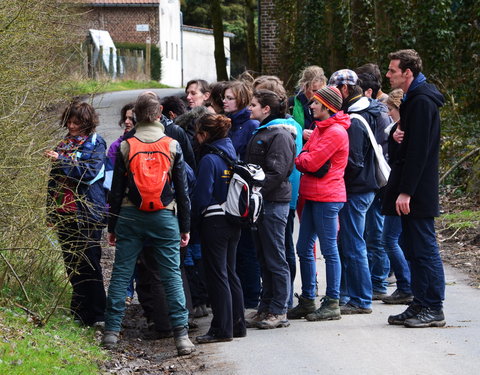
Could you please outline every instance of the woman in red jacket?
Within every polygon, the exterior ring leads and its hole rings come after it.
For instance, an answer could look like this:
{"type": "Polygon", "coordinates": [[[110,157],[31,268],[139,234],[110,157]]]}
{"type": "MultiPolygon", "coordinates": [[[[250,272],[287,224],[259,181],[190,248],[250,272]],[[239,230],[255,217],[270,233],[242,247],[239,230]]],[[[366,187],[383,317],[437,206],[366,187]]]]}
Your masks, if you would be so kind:
{"type": "Polygon", "coordinates": [[[297,244],[297,252],[299,257],[302,282],[302,293],[299,297],[299,304],[288,312],[288,319],[298,319],[304,317],[311,321],[340,319],[339,296],[341,273],[341,267],[337,244],[338,220],[338,213],[346,199],[346,191],[343,177],[348,158],[349,148],[349,143],[346,129],[350,126],[350,117],[341,110],[342,102],[342,97],[340,92],[336,87],[328,86],[317,91],[314,95],[311,107],[316,120],[314,131],[295,161],[298,170],[303,173],[300,183],[300,193],[306,200],[301,218],[299,238],[297,244]],[[322,298],[321,307],[315,311],[316,262],[312,249],[318,235],[321,251],[326,263],[326,295],[322,298]]]}

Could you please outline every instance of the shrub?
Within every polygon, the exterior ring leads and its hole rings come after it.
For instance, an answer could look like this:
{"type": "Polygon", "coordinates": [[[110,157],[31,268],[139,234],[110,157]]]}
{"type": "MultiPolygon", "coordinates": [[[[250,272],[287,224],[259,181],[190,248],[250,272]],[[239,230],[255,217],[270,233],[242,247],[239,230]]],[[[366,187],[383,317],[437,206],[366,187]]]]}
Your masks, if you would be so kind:
{"type": "MultiPolygon", "coordinates": [[[[161,57],[159,47],[153,44],[151,46],[151,79],[157,81],[161,80],[161,57]]],[[[116,42],[115,45],[117,49],[127,49],[132,50],[143,51],[145,57],[146,49],[146,44],[142,43],[138,43],[116,42]]]]}

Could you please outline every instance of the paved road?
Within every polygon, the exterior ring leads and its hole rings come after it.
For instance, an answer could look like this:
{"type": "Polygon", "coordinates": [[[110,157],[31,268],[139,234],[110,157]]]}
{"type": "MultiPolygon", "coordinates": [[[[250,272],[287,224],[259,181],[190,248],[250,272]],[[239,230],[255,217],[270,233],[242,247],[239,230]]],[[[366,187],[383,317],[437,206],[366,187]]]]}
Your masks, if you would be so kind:
{"type": "MultiPolygon", "coordinates": [[[[402,312],[405,307],[374,302],[373,314],[345,316],[339,321],[321,322],[293,321],[289,328],[266,331],[254,329],[248,331],[248,337],[226,343],[198,346],[196,355],[191,359],[195,364],[204,363],[201,374],[222,375],[228,374],[237,375],[353,374],[432,375],[476,375],[480,373],[480,290],[468,286],[465,275],[446,267],[447,279],[445,310],[447,322],[446,328],[418,329],[409,329],[399,326],[390,326],[386,323],[388,315],[402,312]]],[[[98,130],[110,143],[122,133],[117,124],[121,107],[128,102],[133,101],[142,90],[100,95],[93,101],[101,116],[101,125],[98,130]]],[[[320,291],[325,289],[324,263],[318,260],[320,291]]],[[[178,93],[180,89],[156,89],[161,97],[178,93]]],[[[208,329],[209,317],[200,321],[203,329],[197,333],[202,334],[208,329]]],[[[299,276],[295,290],[300,293],[299,276]]],[[[389,288],[390,294],[395,288],[389,288]]]]}

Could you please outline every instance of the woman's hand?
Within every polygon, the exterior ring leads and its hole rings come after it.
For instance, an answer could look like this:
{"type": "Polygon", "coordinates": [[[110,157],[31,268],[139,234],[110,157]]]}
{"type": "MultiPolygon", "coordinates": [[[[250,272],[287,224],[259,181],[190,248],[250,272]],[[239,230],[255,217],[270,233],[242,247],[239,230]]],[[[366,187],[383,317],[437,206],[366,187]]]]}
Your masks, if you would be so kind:
{"type": "Polygon", "coordinates": [[[400,129],[398,126],[397,128],[393,134],[393,136],[392,136],[395,141],[400,144],[403,141],[404,137],[404,131],[400,130],[400,129]]]}
{"type": "Polygon", "coordinates": [[[308,129],[304,129],[303,132],[303,139],[307,141],[308,141],[308,140],[313,132],[313,130],[308,129]]]}
{"type": "Polygon", "coordinates": [[[53,161],[56,161],[58,159],[59,155],[58,153],[52,150],[46,150],[44,153],[44,155],[48,158],[53,161]]]}

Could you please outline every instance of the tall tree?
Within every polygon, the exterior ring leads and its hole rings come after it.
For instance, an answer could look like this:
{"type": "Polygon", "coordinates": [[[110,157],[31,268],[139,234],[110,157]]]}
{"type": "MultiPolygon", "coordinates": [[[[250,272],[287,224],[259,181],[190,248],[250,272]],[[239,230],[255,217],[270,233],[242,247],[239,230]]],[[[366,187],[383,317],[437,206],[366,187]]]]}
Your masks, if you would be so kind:
{"type": "Polygon", "coordinates": [[[245,0],[246,19],[247,25],[247,48],[248,64],[248,68],[251,70],[258,71],[258,57],[255,39],[255,26],[254,17],[255,11],[257,4],[257,0],[245,0]]]}
{"type": "Polygon", "coordinates": [[[215,47],[214,54],[216,67],[217,77],[218,81],[228,80],[228,76],[226,66],[226,59],[224,47],[224,33],[222,13],[221,4],[221,0],[210,0],[210,10],[213,27],[215,47]]]}

